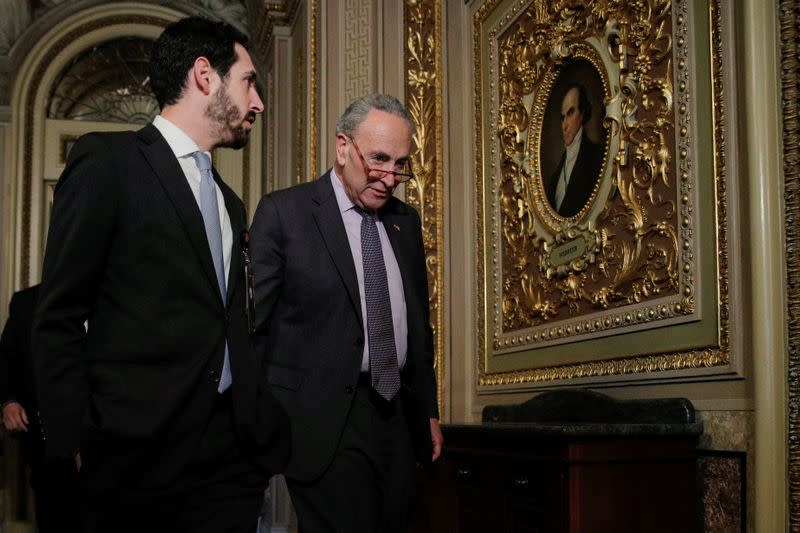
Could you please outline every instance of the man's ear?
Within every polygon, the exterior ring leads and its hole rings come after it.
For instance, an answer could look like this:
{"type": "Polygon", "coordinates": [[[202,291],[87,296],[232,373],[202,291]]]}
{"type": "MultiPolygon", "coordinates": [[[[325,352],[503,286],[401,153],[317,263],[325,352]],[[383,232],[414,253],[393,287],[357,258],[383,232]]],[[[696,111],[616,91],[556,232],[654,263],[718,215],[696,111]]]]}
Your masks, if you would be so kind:
{"type": "Polygon", "coordinates": [[[340,166],[344,166],[347,156],[348,151],[347,144],[347,137],[342,133],[338,133],[336,136],[336,154],[337,162],[340,166]]]}
{"type": "Polygon", "coordinates": [[[200,56],[195,61],[190,75],[193,83],[203,94],[207,95],[211,94],[212,78],[215,72],[207,58],[200,56]]]}

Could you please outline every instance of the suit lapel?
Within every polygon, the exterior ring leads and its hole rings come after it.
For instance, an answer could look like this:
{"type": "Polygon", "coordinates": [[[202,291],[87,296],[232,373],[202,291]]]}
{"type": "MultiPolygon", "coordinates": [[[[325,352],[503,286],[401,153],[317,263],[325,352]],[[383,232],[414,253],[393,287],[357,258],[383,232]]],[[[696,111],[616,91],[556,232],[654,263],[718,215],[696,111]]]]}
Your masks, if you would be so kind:
{"type": "Polygon", "coordinates": [[[329,171],[315,182],[312,200],[315,204],[313,214],[316,223],[328,251],[345,286],[360,323],[362,322],[362,316],[360,302],[360,296],[354,262],[341,214],[330,179],[329,171]]]}
{"type": "Polygon", "coordinates": [[[142,141],[141,150],[149,164],[158,178],[175,208],[193,247],[199,259],[211,287],[218,294],[219,290],[209,246],[201,213],[181,167],[165,139],[151,123],[138,132],[138,137],[142,141]]]}

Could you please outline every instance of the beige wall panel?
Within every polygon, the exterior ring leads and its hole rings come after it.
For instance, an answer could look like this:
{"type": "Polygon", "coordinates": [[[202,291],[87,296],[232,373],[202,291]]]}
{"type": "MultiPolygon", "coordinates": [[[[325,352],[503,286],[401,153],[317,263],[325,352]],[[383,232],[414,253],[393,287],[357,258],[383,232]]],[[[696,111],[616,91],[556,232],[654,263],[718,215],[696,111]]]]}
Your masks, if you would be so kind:
{"type": "Polygon", "coordinates": [[[343,79],[343,101],[344,105],[358,97],[376,90],[377,26],[377,5],[373,0],[344,0],[344,7],[345,15],[341,23],[342,29],[340,33],[343,46],[344,71],[339,74],[343,79]]]}
{"type": "Polygon", "coordinates": [[[444,199],[448,204],[450,224],[445,243],[450,257],[446,307],[449,318],[447,325],[450,350],[450,356],[446,361],[449,394],[445,402],[448,407],[449,422],[465,422],[472,419],[476,368],[474,335],[475,325],[475,290],[476,284],[474,262],[475,249],[474,164],[474,106],[472,102],[473,66],[471,43],[471,16],[473,9],[467,7],[459,0],[449,0],[445,7],[446,29],[445,39],[444,68],[448,74],[448,83],[444,91],[447,96],[446,127],[448,143],[445,150],[448,163],[444,174],[450,195],[444,199]]]}
{"type": "Polygon", "coordinates": [[[273,127],[274,137],[274,161],[275,177],[274,182],[275,188],[280,189],[292,185],[293,167],[293,138],[292,87],[292,43],[288,28],[279,25],[275,30],[274,56],[272,69],[274,89],[274,123],[273,127]]]}

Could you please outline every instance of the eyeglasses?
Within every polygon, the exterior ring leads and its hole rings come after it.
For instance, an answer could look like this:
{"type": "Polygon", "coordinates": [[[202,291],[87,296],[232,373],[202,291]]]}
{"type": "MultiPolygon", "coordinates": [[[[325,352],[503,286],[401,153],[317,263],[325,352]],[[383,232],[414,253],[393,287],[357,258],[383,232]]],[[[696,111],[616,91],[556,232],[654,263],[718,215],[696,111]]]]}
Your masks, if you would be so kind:
{"type": "Polygon", "coordinates": [[[377,180],[382,179],[388,175],[392,175],[397,181],[402,183],[414,178],[409,161],[404,164],[404,172],[374,168],[370,167],[367,162],[355,141],[352,137],[348,137],[352,143],[369,177],[377,180]]]}

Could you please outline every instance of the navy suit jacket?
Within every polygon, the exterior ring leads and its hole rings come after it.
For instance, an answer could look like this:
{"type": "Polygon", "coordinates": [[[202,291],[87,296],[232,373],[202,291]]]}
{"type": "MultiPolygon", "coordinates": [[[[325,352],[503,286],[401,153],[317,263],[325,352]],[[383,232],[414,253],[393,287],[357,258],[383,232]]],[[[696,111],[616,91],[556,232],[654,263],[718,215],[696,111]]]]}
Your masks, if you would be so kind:
{"type": "MultiPolygon", "coordinates": [[[[316,181],[271,193],[260,201],[250,232],[255,278],[256,314],[268,364],[268,379],[274,395],[287,411],[292,423],[292,453],[286,476],[307,482],[319,476],[331,462],[345,424],[359,376],[365,339],[356,271],[342,218],[328,172],[316,181]]],[[[420,220],[417,211],[392,196],[379,214],[393,247],[401,274],[407,309],[408,337],[407,360],[402,372],[400,396],[417,458],[422,463],[431,461],[430,418],[438,418],[435,377],[433,367],[433,339],[429,319],[428,289],[420,220]]]]}

